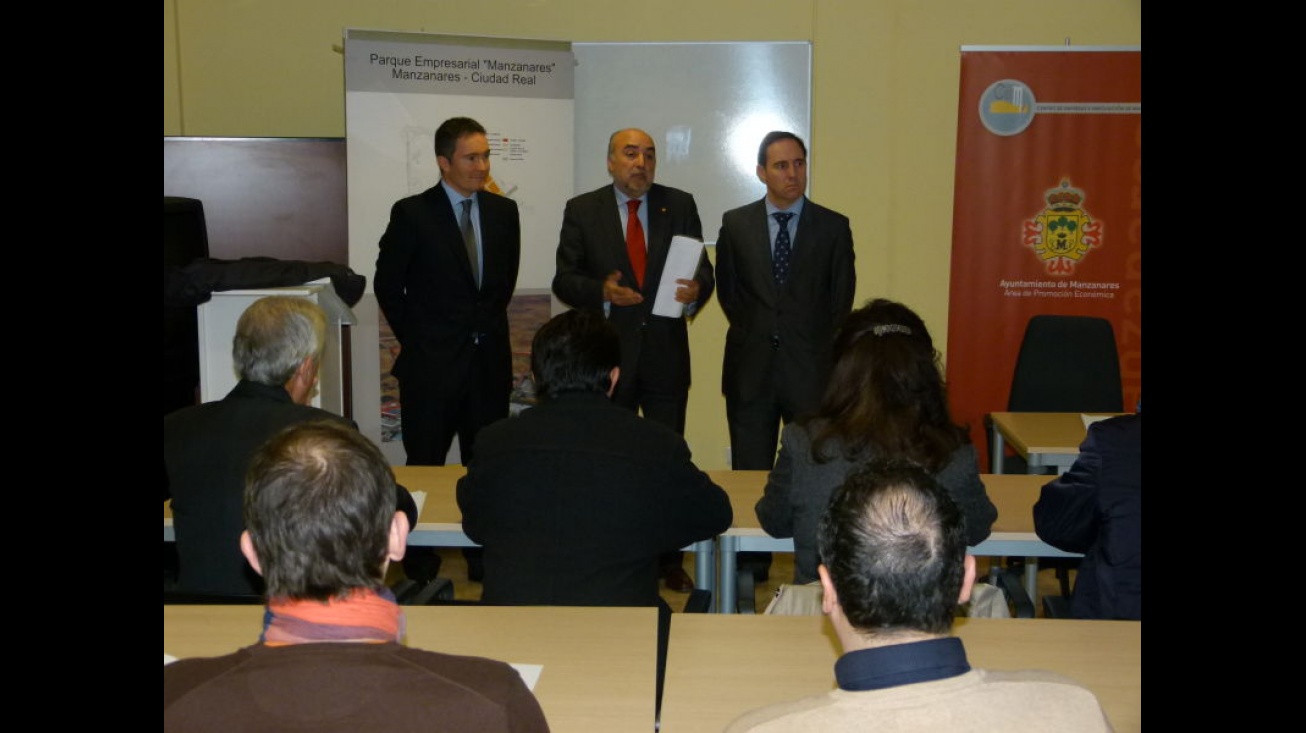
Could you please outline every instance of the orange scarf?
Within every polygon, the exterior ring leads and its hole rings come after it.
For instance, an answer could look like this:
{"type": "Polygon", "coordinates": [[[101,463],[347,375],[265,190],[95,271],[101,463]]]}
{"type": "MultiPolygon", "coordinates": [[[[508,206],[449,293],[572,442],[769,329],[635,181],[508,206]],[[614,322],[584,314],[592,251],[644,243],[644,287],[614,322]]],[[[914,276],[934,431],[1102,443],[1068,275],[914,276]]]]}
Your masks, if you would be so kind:
{"type": "Polygon", "coordinates": [[[343,598],[333,598],[326,602],[302,599],[269,599],[265,612],[263,632],[259,641],[269,646],[322,642],[367,642],[378,643],[401,640],[405,630],[405,617],[388,588],[381,591],[358,589],[343,598]]]}

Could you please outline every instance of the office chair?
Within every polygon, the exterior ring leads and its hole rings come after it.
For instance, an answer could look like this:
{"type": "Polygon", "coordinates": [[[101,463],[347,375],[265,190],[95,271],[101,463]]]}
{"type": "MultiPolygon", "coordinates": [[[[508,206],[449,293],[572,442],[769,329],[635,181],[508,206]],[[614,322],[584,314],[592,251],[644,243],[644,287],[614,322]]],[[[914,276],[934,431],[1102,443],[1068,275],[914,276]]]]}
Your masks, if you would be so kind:
{"type": "Polygon", "coordinates": [[[997,561],[990,564],[989,584],[998,587],[1007,602],[1011,617],[1016,618],[1032,618],[1036,617],[1034,604],[1025,589],[1021,572],[1002,567],[997,561]]]}
{"type": "MultiPolygon", "coordinates": [[[[1065,412],[1098,413],[1121,412],[1124,400],[1119,358],[1112,323],[1104,318],[1082,316],[1034,315],[1028,322],[1014,369],[1006,412],[1065,412]]],[[[1024,473],[1027,465],[1023,458],[1004,457],[1008,473],[1024,473]]],[[[990,436],[989,447],[990,466],[993,458],[993,444],[990,436]]]]}
{"type": "Polygon", "coordinates": [[[164,414],[196,403],[200,376],[199,359],[199,338],[195,306],[174,296],[182,284],[181,269],[195,260],[208,257],[209,248],[203,203],[197,199],[165,195],[165,231],[164,246],[165,268],[165,329],[162,370],[164,385],[164,414]]]}
{"type": "Polygon", "coordinates": [[[691,591],[689,596],[683,609],[683,613],[712,613],[712,591],[696,588],[691,591]]]}
{"type": "Polygon", "coordinates": [[[1044,618],[1072,618],[1069,606],[1069,599],[1067,595],[1063,593],[1062,595],[1052,595],[1044,596],[1042,600],[1044,611],[1044,618]]]}
{"type": "Polygon", "coordinates": [[[453,583],[450,579],[436,577],[426,582],[421,582],[406,578],[395,583],[391,588],[399,605],[410,605],[414,606],[431,605],[445,605],[455,600],[453,583]]]}
{"type": "MultiPolygon", "coordinates": [[[[1034,315],[1028,322],[1017,357],[1006,412],[1060,412],[1103,413],[1122,412],[1124,399],[1119,358],[1112,323],[1105,318],[1067,315],[1034,315]]],[[[1070,570],[1078,568],[1079,559],[1048,559],[1039,566],[1054,568],[1064,596],[1070,596],[1070,570]]],[[[1026,459],[1014,456],[1003,456],[1006,473],[1027,473],[1026,459]]],[[[994,456],[991,423],[986,415],[989,457],[991,466],[994,456]]]]}

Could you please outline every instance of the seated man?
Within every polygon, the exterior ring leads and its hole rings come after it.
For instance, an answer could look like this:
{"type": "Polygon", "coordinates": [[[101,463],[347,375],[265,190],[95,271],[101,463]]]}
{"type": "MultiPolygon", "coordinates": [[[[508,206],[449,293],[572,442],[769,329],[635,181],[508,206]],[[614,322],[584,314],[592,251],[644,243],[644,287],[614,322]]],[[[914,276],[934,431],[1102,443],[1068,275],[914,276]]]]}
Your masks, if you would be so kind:
{"type": "Polygon", "coordinates": [[[1070,614],[1076,618],[1141,620],[1141,481],[1141,413],[1109,418],[1090,425],[1075,463],[1064,473],[1042,487],[1040,497],[1033,507],[1035,529],[1040,538],[1061,550],[1083,553],[1070,596],[1070,614]]]}
{"type": "Polygon", "coordinates": [[[543,712],[516,670],[504,662],[411,649],[400,644],[405,615],[382,582],[390,561],[402,559],[410,526],[405,514],[394,509],[394,475],[379,449],[355,430],[338,422],[315,421],[292,426],[272,438],[252,459],[244,494],[245,530],[238,541],[244,557],[267,581],[267,605],[260,642],[222,657],[182,659],[164,667],[164,731],[397,731],[549,731],[543,712]]]}
{"type": "MultiPolygon", "coordinates": [[[[164,417],[164,500],[171,498],[179,567],[177,588],[188,592],[257,595],[263,591],[263,582],[239,553],[238,541],[242,530],[241,501],[245,474],[251,456],[264,441],[286,426],[310,420],[330,419],[352,427],[353,422],[309,404],[317,387],[319,366],[326,344],[326,314],[316,303],[301,297],[271,296],[254,301],[238,319],[233,344],[233,363],[241,381],[221,400],[181,409],[164,417]]],[[[410,527],[417,522],[417,511],[413,498],[403,487],[396,487],[397,507],[406,512],[410,527]]]]}
{"type": "Polygon", "coordinates": [[[966,553],[965,523],[959,507],[926,471],[906,463],[877,461],[849,475],[834,495],[818,530],[823,610],[829,617],[844,650],[834,669],[839,688],[824,694],[754,710],[735,720],[726,731],[844,731],[873,729],[877,731],[1111,731],[1111,727],[1093,693],[1072,680],[1050,672],[972,669],[960,639],[950,635],[957,604],[968,601],[975,578],[975,560],[966,553]]]}
{"type": "Polygon", "coordinates": [[[478,435],[476,452],[456,491],[466,536],[484,547],[483,603],[523,605],[655,606],[660,608],[659,662],[664,656],[670,609],[659,594],[659,557],[664,553],[728,530],[734,516],[727,494],[693,463],[686,440],[668,427],[641,417],[609,400],[620,376],[620,341],[616,330],[599,311],[578,308],[553,317],[534,335],[531,364],[541,404],[488,426],[478,435]]]}

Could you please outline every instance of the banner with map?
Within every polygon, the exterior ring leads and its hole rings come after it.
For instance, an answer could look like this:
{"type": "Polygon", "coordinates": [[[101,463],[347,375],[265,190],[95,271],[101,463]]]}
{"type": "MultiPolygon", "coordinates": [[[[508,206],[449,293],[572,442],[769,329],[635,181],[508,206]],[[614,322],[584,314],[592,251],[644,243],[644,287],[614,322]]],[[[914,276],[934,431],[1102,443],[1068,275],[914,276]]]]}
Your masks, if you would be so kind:
{"type": "MultiPolygon", "coordinates": [[[[369,290],[357,312],[376,308],[371,289],[379,243],[395,201],[435,186],[441,177],[433,146],[434,131],[444,120],[457,116],[473,117],[485,127],[490,148],[491,177],[486,189],[518,201],[522,235],[517,291],[509,307],[514,376],[513,409],[534,400],[529,374],[530,339],[550,313],[550,287],[563,208],[573,192],[574,92],[574,53],[566,42],[347,29],[345,50],[345,84],[350,267],[368,275],[369,290]]],[[[401,347],[378,309],[375,342],[356,347],[354,380],[358,406],[353,415],[364,433],[377,440],[394,464],[403,464],[401,396],[390,370],[401,347]],[[379,370],[379,391],[359,389],[379,370]],[[361,360],[362,352],[374,349],[380,361],[361,360]],[[375,414],[362,406],[376,404],[375,414]]],[[[372,339],[369,318],[359,318],[369,330],[355,333],[355,343],[372,339]]],[[[456,443],[446,460],[458,462],[456,443]]]]}

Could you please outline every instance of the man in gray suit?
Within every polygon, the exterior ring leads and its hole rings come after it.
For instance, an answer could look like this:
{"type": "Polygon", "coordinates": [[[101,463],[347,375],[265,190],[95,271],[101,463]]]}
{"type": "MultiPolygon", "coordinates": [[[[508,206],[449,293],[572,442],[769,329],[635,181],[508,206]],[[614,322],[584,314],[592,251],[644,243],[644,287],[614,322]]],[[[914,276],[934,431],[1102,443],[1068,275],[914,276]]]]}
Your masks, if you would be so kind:
{"type": "MultiPolygon", "coordinates": [[[[767,134],[759,145],[757,175],[768,191],[762,200],[725,212],[716,245],[716,275],[718,298],[729,322],[724,353],[722,392],[726,398],[733,470],[772,470],[781,422],[787,423],[818,408],[831,366],[833,337],[852,307],[856,282],[852,236],[848,218],[807,199],[807,153],[805,143],[792,132],[774,131],[767,134]]],[[[741,553],[741,560],[753,566],[758,580],[766,580],[770,558],[769,553],[741,553]]]]}

